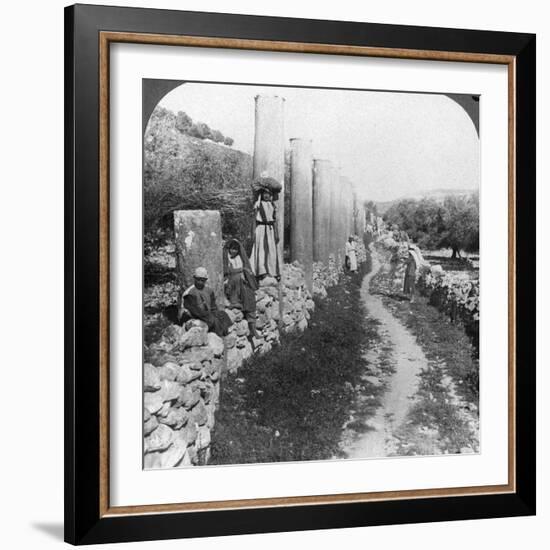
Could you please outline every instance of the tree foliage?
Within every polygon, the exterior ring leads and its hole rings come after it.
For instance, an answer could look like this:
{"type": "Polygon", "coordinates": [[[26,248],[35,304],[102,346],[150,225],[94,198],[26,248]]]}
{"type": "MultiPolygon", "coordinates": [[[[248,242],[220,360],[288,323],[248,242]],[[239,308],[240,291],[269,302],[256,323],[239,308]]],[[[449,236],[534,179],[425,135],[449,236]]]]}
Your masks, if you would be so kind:
{"type": "Polygon", "coordinates": [[[479,247],[479,198],[477,192],[470,195],[449,195],[441,201],[426,198],[419,200],[407,199],[400,201],[389,208],[384,217],[386,222],[397,225],[400,229],[406,231],[410,238],[423,248],[432,249],[447,247],[451,249],[453,257],[460,256],[460,250],[477,251],[479,247]]]}
{"type": "Polygon", "coordinates": [[[175,125],[177,130],[183,133],[188,133],[192,125],[192,121],[191,117],[184,112],[180,110],[177,114],[175,125]]]}
{"type": "MultiPolygon", "coordinates": [[[[194,122],[188,114],[183,111],[179,111],[173,120],[175,128],[183,134],[200,139],[210,139],[217,143],[222,143],[230,147],[233,145],[234,141],[231,137],[225,135],[219,130],[210,128],[208,124],[198,121],[194,122]]],[[[157,107],[154,112],[151,118],[156,117],[166,117],[171,118],[174,116],[172,112],[165,108],[161,107],[157,107]]]]}
{"type": "Polygon", "coordinates": [[[213,130],[211,133],[212,139],[217,143],[223,143],[224,139],[224,137],[222,133],[218,130],[213,130]]]}
{"type": "Polygon", "coordinates": [[[460,250],[473,251],[479,250],[479,198],[477,193],[468,197],[458,196],[446,197],[443,204],[443,227],[441,245],[451,248],[453,252],[453,257],[459,254],[460,250]]]}

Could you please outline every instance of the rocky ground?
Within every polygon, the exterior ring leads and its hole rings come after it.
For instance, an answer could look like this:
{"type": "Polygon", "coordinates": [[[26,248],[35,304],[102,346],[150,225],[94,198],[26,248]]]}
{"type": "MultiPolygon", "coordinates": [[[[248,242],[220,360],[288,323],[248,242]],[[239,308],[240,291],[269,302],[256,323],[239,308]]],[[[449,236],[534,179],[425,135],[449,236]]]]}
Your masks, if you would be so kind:
{"type": "MultiPolygon", "coordinates": [[[[461,326],[450,322],[422,297],[417,297],[412,304],[395,289],[396,266],[391,262],[391,254],[380,248],[373,250],[373,272],[365,278],[362,296],[368,318],[377,322],[380,341],[379,349],[367,351],[367,367],[365,377],[376,379],[384,390],[380,407],[373,416],[369,410],[366,414],[351,414],[344,431],[341,448],[349,458],[412,455],[426,455],[472,453],[479,451],[478,384],[479,367],[475,349],[461,326]]],[[[356,407],[359,411],[366,396],[359,396],[356,407]]]]}

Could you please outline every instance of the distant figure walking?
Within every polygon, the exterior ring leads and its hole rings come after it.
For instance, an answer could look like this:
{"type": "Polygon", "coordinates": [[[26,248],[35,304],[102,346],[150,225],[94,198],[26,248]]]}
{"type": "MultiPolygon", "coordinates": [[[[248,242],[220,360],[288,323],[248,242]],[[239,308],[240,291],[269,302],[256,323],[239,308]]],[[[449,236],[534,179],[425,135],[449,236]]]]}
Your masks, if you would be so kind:
{"type": "Polygon", "coordinates": [[[256,279],[250,265],[249,260],[242,245],[238,239],[231,239],[225,244],[223,257],[225,284],[225,294],[230,303],[230,307],[242,310],[245,318],[248,322],[250,333],[253,337],[257,337],[256,326],[256,301],[255,292],[258,287],[256,279]]]}
{"type": "Polygon", "coordinates": [[[232,322],[226,312],[218,309],[213,289],[205,285],[208,278],[207,270],[203,267],[198,267],[194,273],[194,284],[187,289],[183,294],[183,303],[180,316],[184,322],[190,319],[198,319],[203,321],[207,324],[209,331],[215,332],[218,336],[222,337],[227,335],[232,322]]]}
{"type": "Polygon", "coordinates": [[[355,241],[351,235],[345,245],[346,266],[351,273],[357,272],[357,260],[356,245],[355,241]]]}
{"type": "Polygon", "coordinates": [[[259,180],[254,181],[253,188],[257,198],[254,205],[255,221],[254,242],[250,258],[250,262],[256,277],[260,279],[266,276],[271,276],[280,279],[280,268],[277,247],[279,240],[277,221],[277,212],[273,201],[277,199],[278,193],[282,188],[281,184],[272,178],[263,175],[259,180]]]}
{"type": "Polygon", "coordinates": [[[416,289],[416,281],[417,273],[420,268],[425,262],[420,251],[415,245],[409,245],[408,250],[408,255],[405,272],[403,292],[410,297],[410,302],[414,304],[414,300],[416,289]]]}

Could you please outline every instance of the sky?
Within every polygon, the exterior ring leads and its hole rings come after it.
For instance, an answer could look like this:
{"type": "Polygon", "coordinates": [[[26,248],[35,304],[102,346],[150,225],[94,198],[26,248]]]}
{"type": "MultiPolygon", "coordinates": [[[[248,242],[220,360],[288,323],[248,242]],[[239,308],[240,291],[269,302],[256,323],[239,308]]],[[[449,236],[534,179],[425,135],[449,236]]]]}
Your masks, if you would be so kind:
{"type": "Polygon", "coordinates": [[[330,159],[353,183],[359,197],[365,200],[385,201],[418,194],[433,189],[475,189],[479,187],[480,169],[480,152],[479,139],[473,123],[461,107],[445,95],[395,92],[315,89],[206,83],[186,83],[168,93],[159,104],[175,112],[184,111],[195,121],[200,121],[234,139],[233,148],[253,154],[254,130],[254,107],[256,94],[284,96],[285,135],[287,140],[298,137],[312,140],[313,157],[330,159]]]}

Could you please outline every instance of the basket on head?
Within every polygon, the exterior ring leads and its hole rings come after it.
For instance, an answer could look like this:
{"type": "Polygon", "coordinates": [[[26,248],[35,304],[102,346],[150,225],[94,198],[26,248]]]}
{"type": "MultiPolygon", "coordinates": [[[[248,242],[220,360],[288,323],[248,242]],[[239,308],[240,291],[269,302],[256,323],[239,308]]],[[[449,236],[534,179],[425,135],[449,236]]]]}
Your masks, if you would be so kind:
{"type": "Polygon", "coordinates": [[[265,190],[267,190],[272,193],[274,200],[277,200],[279,194],[282,190],[282,184],[278,181],[271,177],[267,176],[261,176],[253,181],[251,186],[255,196],[258,196],[258,194],[265,190]]]}

